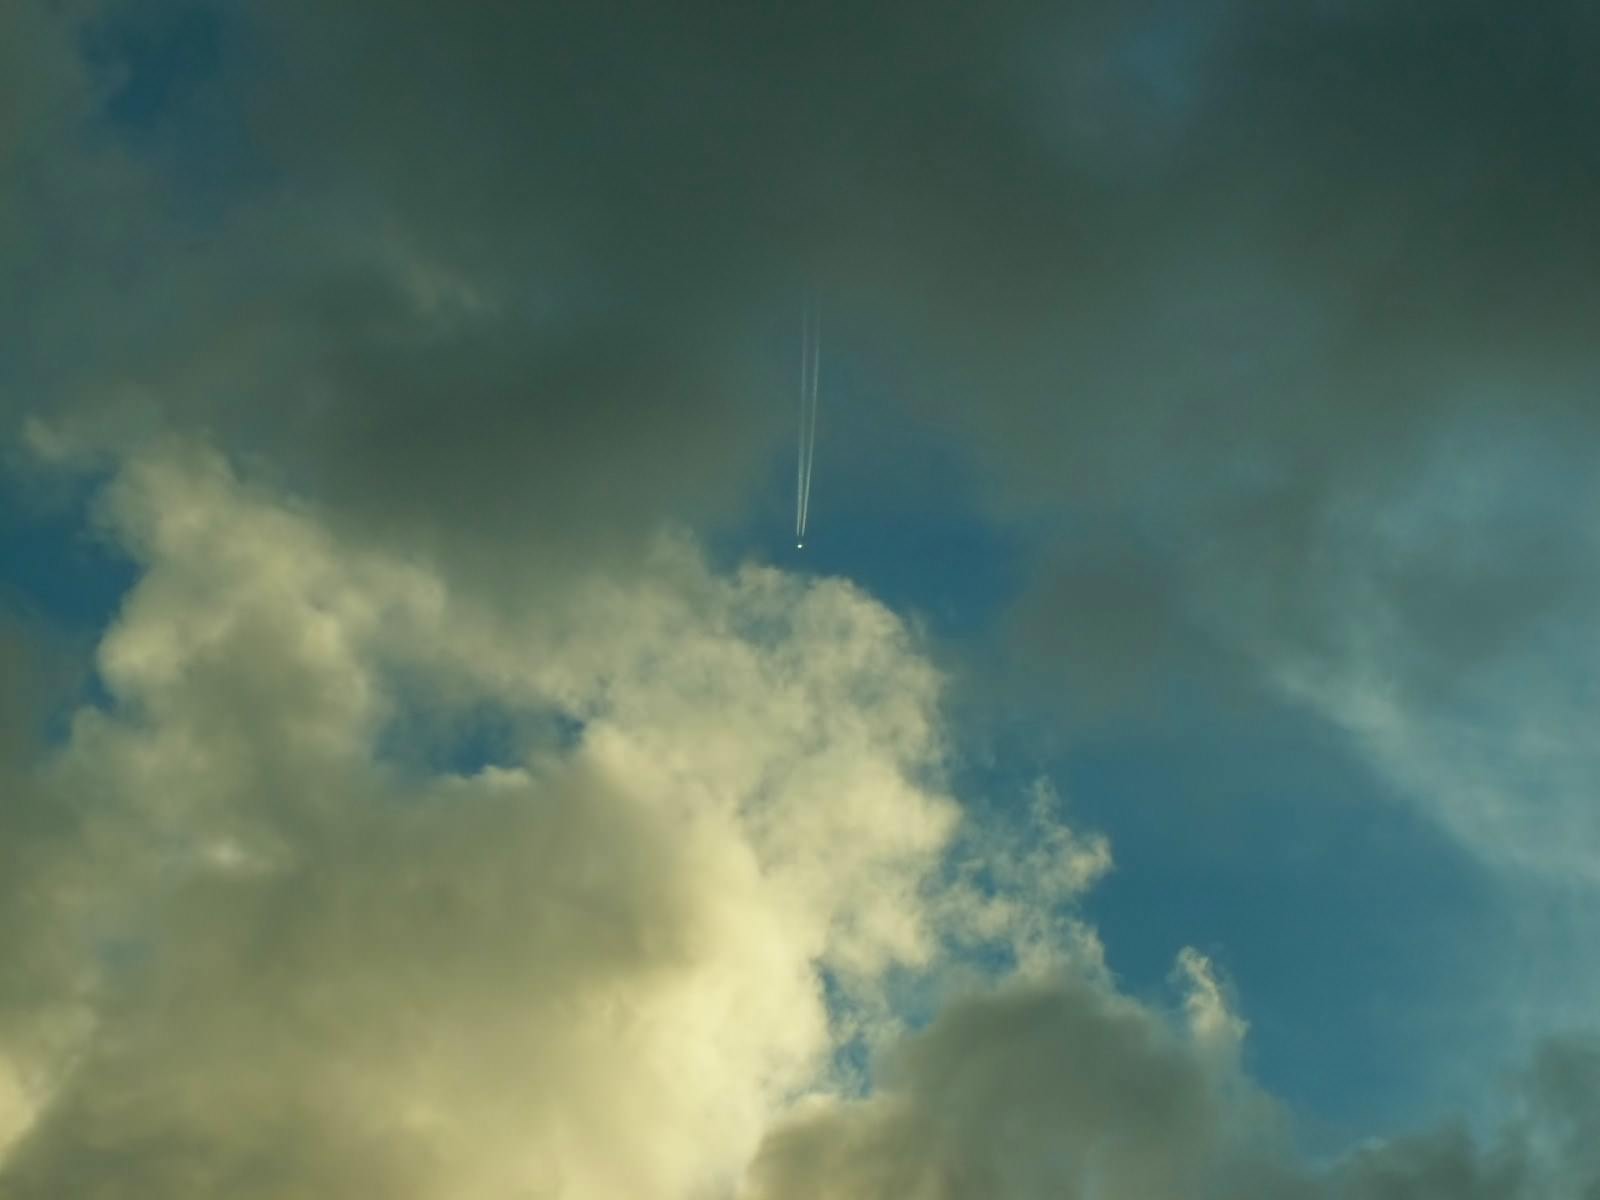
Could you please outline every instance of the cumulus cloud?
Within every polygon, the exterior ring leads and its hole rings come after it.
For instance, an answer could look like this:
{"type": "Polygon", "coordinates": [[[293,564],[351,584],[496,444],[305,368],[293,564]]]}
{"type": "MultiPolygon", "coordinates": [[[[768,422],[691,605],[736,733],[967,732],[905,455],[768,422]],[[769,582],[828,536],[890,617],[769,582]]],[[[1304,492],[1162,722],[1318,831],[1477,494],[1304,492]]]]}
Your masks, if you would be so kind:
{"type": "Polygon", "coordinates": [[[71,963],[87,999],[12,957],[5,978],[38,987],[37,1021],[86,1011],[91,1022],[59,1049],[37,1122],[5,1166],[6,1195],[449,1194],[688,1195],[732,1177],[772,1109],[821,1067],[830,1042],[816,962],[864,985],[892,964],[925,962],[932,948],[918,893],[956,818],[938,790],[937,680],[892,616],[844,584],[807,585],[763,570],[719,580],[684,545],[664,544],[652,582],[604,586],[565,614],[542,612],[506,629],[462,607],[435,575],[334,541],[307,515],[251,492],[208,452],[175,448],[132,463],[107,495],[106,517],[145,567],[98,656],[111,707],[78,712],[68,741],[37,786],[77,819],[76,837],[60,856],[24,843],[47,882],[61,860],[82,858],[77,903],[57,914],[25,883],[16,904],[71,963]],[[499,705],[554,708],[582,725],[577,744],[464,776],[415,776],[376,754],[401,668],[412,682],[476,680],[499,705]]]}
{"type": "Polygon", "coordinates": [[[769,1200],[818,1195],[850,1200],[895,1196],[925,1198],[1082,1196],[1131,1197],[1212,1194],[1215,1174],[1226,1167],[1229,1110],[1218,1102],[1218,1083],[1190,1047],[1157,1015],[1092,984],[1030,984],[953,1004],[930,1029],[901,1044],[883,1069],[880,1091],[868,1099],[797,1114],[768,1140],[753,1168],[751,1196],[769,1200]]]}
{"type": "MultiPolygon", "coordinates": [[[[1514,1116],[1484,1142],[1458,1123],[1369,1145],[1326,1167],[1311,1167],[1294,1154],[1286,1114],[1228,1063],[1205,1050],[1203,1028],[1183,1036],[1149,1009],[1090,985],[1058,983],[1007,988],[953,1005],[926,1031],[900,1044],[885,1065],[879,1092],[864,1100],[818,1103],[793,1113],[770,1134],[753,1165],[745,1195],[754,1200],[820,1196],[835,1200],[963,1200],[994,1197],[1004,1200],[1134,1200],[1139,1197],[1259,1197],[1263,1200],[1551,1200],[1592,1195],[1600,1180],[1591,1141],[1600,1082],[1593,1043],[1567,1039],[1548,1042],[1514,1090],[1514,1116]]],[[[1216,993],[1202,977],[1185,1002],[1191,1011],[1211,1008],[1216,993]]]]}
{"type": "Polygon", "coordinates": [[[97,654],[109,701],[77,711],[67,741],[19,776],[0,897],[8,950],[0,974],[0,1192],[11,1197],[399,1196],[944,1197],[1247,1195],[1293,1198],[1465,1195],[1530,1200],[1590,1181],[1595,1054],[1582,1042],[1551,1044],[1523,1081],[1524,1115],[1490,1150],[1450,1130],[1376,1146],[1323,1173],[1295,1159],[1288,1116],[1244,1071],[1244,1023],[1210,959],[1190,949],[1177,955],[1178,1004],[1169,1012],[1120,993],[1073,902],[1111,866],[1106,842],[1063,825],[1058,798],[1041,783],[1023,826],[960,808],[940,788],[945,750],[939,678],[901,622],[853,587],[756,568],[716,574],[685,541],[661,542],[647,574],[592,582],[572,604],[505,617],[426,568],[332,534],[309,508],[243,479],[203,445],[174,441],[130,459],[103,494],[103,520],[143,570],[97,654]],[[443,711],[465,697],[521,715],[515,748],[498,764],[430,768],[386,748],[403,706],[443,711]],[[837,1057],[854,1044],[867,1058],[851,1071],[837,1057]]]}

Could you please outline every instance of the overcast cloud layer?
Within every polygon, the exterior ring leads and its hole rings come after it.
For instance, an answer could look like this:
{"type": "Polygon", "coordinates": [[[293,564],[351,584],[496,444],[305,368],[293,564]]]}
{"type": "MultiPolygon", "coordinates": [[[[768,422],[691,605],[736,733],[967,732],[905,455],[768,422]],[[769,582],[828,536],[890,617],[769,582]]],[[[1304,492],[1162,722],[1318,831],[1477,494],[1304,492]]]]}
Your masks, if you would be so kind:
{"type": "Polygon", "coordinates": [[[1580,616],[1596,597],[1592,536],[1597,162],[1594,16],[1586,5],[1334,4],[996,4],[978,14],[897,4],[787,7],[679,3],[668,12],[386,4],[41,4],[8,5],[8,272],[8,315],[29,333],[7,389],[10,412],[61,404],[115,439],[198,423],[332,505],[334,516],[519,595],[576,567],[635,556],[662,515],[724,524],[749,503],[786,421],[789,357],[775,351],[807,285],[820,288],[842,343],[868,349],[893,404],[964,446],[994,513],[1092,534],[1043,554],[1010,628],[1023,674],[1077,705],[1134,700],[1155,671],[1231,661],[1351,730],[1398,785],[1483,852],[1542,870],[1589,874],[1596,761],[1557,727],[1583,685],[1548,677],[1550,645],[1593,664],[1580,616]],[[1473,743],[1471,780],[1458,777],[1460,742],[1473,743]],[[1519,793],[1538,793],[1539,820],[1525,821],[1519,793]],[[538,545],[543,569],[503,550],[538,545]]]}
{"type": "MultiPolygon", "coordinates": [[[[1254,1196],[1269,1200],[1540,1200],[1600,1194],[1600,1049],[1585,1032],[1545,1039],[1468,1126],[1445,1122],[1311,1163],[1296,1146],[1296,1115],[1251,1076],[1249,1009],[1208,953],[1174,942],[1168,993],[1130,992],[1081,909],[1118,849],[1070,820],[1049,781],[969,796],[952,781],[1008,721],[1069,745],[1085,723],[1135,730],[1175,687],[1303,712],[1492,876],[1509,906],[1551,889],[1588,923],[1600,884],[1594,700],[1600,279],[1600,19],[1587,4],[1165,2],[577,5],[21,0],[0,7],[0,398],[7,479],[46,514],[89,492],[93,539],[137,578],[96,630],[0,592],[0,1198],[501,1197],[901,1200],[1254,1196]],[[823,544],[865,495],[954,493],[915,475],[912,445],[932,445],[970,487],[976,522],[1018,546],[1020,586],[959,645],[851,583],[764,566],[776,462],[788,452],[798,311],[808,289],[822,298],[834,402],[816,513],[823,544]],[[829,447],[847,392],[905,440],[829,447]]],[[[1491,963],[1473,987],[1514,992],[1515,964],[1491,963]]]]}

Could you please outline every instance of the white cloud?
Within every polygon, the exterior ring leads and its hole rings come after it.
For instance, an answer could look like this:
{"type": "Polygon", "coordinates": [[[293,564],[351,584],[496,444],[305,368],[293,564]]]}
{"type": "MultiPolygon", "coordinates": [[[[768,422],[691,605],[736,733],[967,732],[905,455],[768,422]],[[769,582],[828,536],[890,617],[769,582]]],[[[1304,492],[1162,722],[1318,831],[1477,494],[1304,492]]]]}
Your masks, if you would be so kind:
{"type": "Polygon", "coordinates": [[[7,1200],[238,1197],[506,1197],[884,1200],[1130,1200],[1175,1195],[1367,1200],[1468,1178],[1484,1197],[1543,1197],[1528,1181],[1585,1181],[1590,1061],[1575,1050],[1540,1062],[1529,1137],[1485,1152],[1446,1134],[1381,1146],[1321,1176],[1294,1162],[1283,1113],[1242,1072],[1244,1025],[1211,961],[1189,949],[1178,955],[1179,1013],[1120,995],[1074,902],[1112,863],[1105,840],[1069,830],[1043,782],[1023,823],[962,815],[938,785],[946,752],[937,675],[896,617],[850,586],[757,568],[716,575],[685,541],[663,540],[633,579],[592,577],[545,593],[534,612],[482,606],[431,568],[338,539],[310,511],[246,483],[204,447],[172,442],[129,460],[104,496],[107,528],[142,561],[143,575],[98,649],[110,706],[81,709],[53,761],[26,781],[24,811],[55,822],[16,821],[1,851],[0,912],[11,953],[0,963],[0,1196],[7,1200]],[[384,748],[405,693],[565,715],[582,732],[568,743],[530,735],[502,764],[467,773],[425,770],[384,748]],[[857,1043],[871,1056],[866,1075],[840,1070],[836,1055],[857,1043]],[[907,1033],[905,980],[933,1020],[907,1033]]]}
{"type": "Polygon", "coordinates": [[[1061,802],[1047,779],[1033,785],[1026,821],[973,821],[966,829],[953,857],[953,878],[934,900],[951,949],[971,946],[1004,948],[1019,974],[1038,980],[1066,971],[1106,979],[1102,950],[1094,930],[1076,915],[1069,905],[1112,869],[1111,845],[1103,835],[1075,833],[1062,819],[1061,802]]]}
{"type": "Polygon", "coordinates": [[[1189,1030],[1195,1041],[1219,1054],[1230,1057],[1235,1054],[1248,1029],[1247,1023],[1231,1010],[1211,959],[1189,946],[1179,951],[1174,972],[1185,985],[1184,1009],[1189,1030]]]}
{"type": "MultiPolygon", "coordinates": [[[[851,587],[751,569],[725,580],[709,574],[686,544],[663,542],[642,581],[586,585],[566,605],[506,621],[477,608],[425,568],[335,543],[308,514],[244,485],[210,452],[176,443],[131,461],[106,495],[106,520],[145,568],[98,654],[112,708],[82,710],[41,787],[82,814],[80,851],[93,858],[92,885],[77,917],[47,932],[78,947],[79,969],[98,975],[94,1026],[61,1051],[59,1084],[0,1176],[19,1195],[478,1195],[687,1196],[732,1183],[774,1112],[825,1069],[832,1042],[815,964],[824,962],[863,993],[890,965],[927,963],[935,947],[922,892],[956,825],[955,804],[939,792],[938,680],[897,620],[851,587]],[[530,749],[521,762],[470,776],[421,777],[377,755],[398,671],[448,690],[471,686],[495,703],[552,705],[585,723],[576,747],[530,749]]],[[[71,998],[41,997],[39,1020],[71,998]]]]}

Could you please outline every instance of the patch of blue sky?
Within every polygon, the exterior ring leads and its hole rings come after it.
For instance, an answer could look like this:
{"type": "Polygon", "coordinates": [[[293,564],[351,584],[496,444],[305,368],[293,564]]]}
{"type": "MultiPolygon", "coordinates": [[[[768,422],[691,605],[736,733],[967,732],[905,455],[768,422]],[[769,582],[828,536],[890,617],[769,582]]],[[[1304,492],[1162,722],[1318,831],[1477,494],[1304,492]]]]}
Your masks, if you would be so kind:
{"type": "Polygon", "coordinates": [[[161,165],[169,184],[168,197],[177,216],[198,226],[228,208],[231,201],[269,183],[272,177],[267,160],[253,150],[244,103],[244,83],[258,67],[240,5],[230,0],[118,6],[88,26],[81,38],[81,54],[101,88],[102,101],[98,114],[102,132],[144,158],[161,165]]]}
{"type": "Polygon", "coordinates": [[[52,694],[37,731],[50,745],[59,745],[69,736],[72,714],[85,705],[105,709],[112,703],[93,665],[93,647],[114,618],[139,576],[139,567],[97,530],[91,508],[102,479],[83,479],[60,483],[44,498],[27,481],[0,470],[0,610],[49,643],[53,660],[67,654],[75,661],[54,663],[67,686],[52,694]]]}
{"type": "Polygon", "coordinates": [[[95,632],[108,625],[138,577],[138,567],[99,532],[92,518],[92,505],[104,478],[84,478],[52,488],[48,497],[41,497],[29,481],[0,470],[0,596],[25,613],[39,617],[72,634],[95,632]]]}
{"type": "Polygon", "coordinates": [[[425,682],[390,680],[392,714],[379,733],[374,749],[376,758],[416,777],[457,776],[470,778],[492,768],[514,768],[543,752],[572,749],[583,736],[583,721],[556,709],[513,708],[484,697],[449,698],[425,682]]]}
{"type": "Polygon", "coordinates": [[[110,123],[132,132],[150,131],[178,111],[193,92],[216,76],[223,61],[223,10],[216,4],[194,3],[118,8],[86,30],[81,44],[84,59],[106,86],[103,114],[110,123]]]}
{"type": "Polygon", "coordinates": [[[1415,1124],[1459,1108],[1457,1064],[1469,1059],[1491,1070],[1479,1052],[1493,1015],[1471,1001],[1488,940],[1505,928],[1494,879],[1448,837],[1382,788],[1353,756],[1310,719],[1279,710],[1221,720],[1196,701],[1186,728],[1149,738],[1135,730],[1068,756],[1056,770],[1077,823],[1109,834],[1118,867],[1086,897],[1085,912],[1103,937],[1110,966],[1135,994],[1152,995],[1166,985],[1177,949],[1189,944],[1213,957],[1237,986],[1243,1016],[1250,1022],[1246,1059],[1255,1075],[1301,1116],[1308,1150],[1330,1152],[1358,1138],[1415,1124]]]}
{"type": "MultiPolygon", "coordinates": [[[[959,763],[954,790],[992,819],[1022,821],[1031,783],[1043,771],[1061,788],[1074,829],[1108,835],[1117,867],[1083,898],[1083,914],[1101,933],[1111,967],[1129,991],[1163,1007],[1172,1004],[1174,956],[1187,944],[1211,955],[1236,986],[1242,1014],[1250,1023],[1246,1059],[1258,1079],[1299,1114],[1308,1151],[1332,1154],[1362,1137],[1428,1122],[1462,1108],[1460,1087],[1471,1077],[1487,1089],[1497,1065],[1483,1050],[1502,1034],[1489,1004],[1473,994],[1486,938],[1513,938],[1497,880],[1454,841],[1392,793],[1325,723],[1244,690],[1220,704],[1180,678],[1151,689],[1156,712],[1129,712],[1044,759],[1027,747],[1013,755],[1006,730],[978,732],[998,744],[959,763]]],[[[799,552],[792,541],[793,446],[784,446],[746,520],[710,539],[714,558],[729,564],[748,556],[800,570],[847,576],[902,614],[916,616],[945,644],[981,645],[1025,585],[1042,546],[1059,555],[1072,530],[1003,529],[986,517],[962,469],[963,451],[925,424],[906,421],[869,357],[855,354],[837,325],[825,348],[810,533],[799,552]]],[[[927,980],[907,979],[894,986],[896,1012],[914,1027],[935,1008],[927,980]]],[[[1043,693],[1000,722],[1024,727],[1062,720],[1043,693]]],[[[1002,949],[980,947],[967,965],[991,978],[1011,966],[1002,949]]]]}
{"type": "Polygon", "coordinates": [[[817,973],[823,1000],[830,1024],[838,1040],[829,1061],[829,1070],[834,1082],[852,1096],[864,1096],[870,1089],[871,1055],[866,1038],[854,1027],[855,1007],[836,972],[825,966],[819,966],[817,973]]]}

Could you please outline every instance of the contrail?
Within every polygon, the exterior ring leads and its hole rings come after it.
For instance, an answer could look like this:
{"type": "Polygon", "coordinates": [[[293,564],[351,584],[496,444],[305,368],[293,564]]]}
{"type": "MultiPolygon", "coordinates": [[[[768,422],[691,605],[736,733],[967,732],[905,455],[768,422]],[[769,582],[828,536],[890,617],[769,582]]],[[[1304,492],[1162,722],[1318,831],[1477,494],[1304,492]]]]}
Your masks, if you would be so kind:
{"type": "Polygon", "coordinates": [[[797,481],[795,519],[795,533],[798,541],[803,538],[808,464],[807,446],[809,379],[811,364],[811,349],[810,304],[808,297],[802,309],[802,340],[800,362],[799,423],[797,445],[797,481]]]}
{"type": "Polygon", "coordinates": [[[796,525],[797,548],[802,547],[808,519],[816,436],[820,363],[820,311],[814,300],[808,300],[802,318],[801,384],[799,410],[799,438],[798,445],[796,525]]]}

